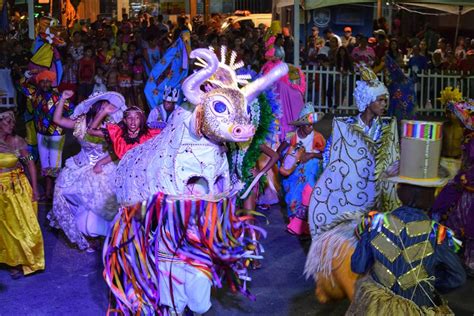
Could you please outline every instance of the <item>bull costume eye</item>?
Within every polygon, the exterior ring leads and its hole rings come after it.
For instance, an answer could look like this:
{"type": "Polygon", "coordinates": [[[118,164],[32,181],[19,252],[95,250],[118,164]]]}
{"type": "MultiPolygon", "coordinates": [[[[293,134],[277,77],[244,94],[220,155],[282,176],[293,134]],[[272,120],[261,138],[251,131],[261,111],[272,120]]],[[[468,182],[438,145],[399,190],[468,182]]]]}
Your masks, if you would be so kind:
{"type": "Polygon", "coordinates": [[[226,104],[222,103],[224,102],[218,101],[214,103],[214,110],[218,113],[223,113],[225,112],[227,108],[226,104]]]}

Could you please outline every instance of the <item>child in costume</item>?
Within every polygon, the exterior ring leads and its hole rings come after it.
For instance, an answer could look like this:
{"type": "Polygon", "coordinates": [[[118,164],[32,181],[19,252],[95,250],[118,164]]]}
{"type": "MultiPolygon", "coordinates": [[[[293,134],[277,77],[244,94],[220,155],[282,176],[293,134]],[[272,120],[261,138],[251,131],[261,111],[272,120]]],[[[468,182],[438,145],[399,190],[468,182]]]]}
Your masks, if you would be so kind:
{"type": "Polygon", "coordinates": [[[107,104],[101,108],[101,109],[87,129],[87,133],[92,136],[103,138],[107,141],[113,150],[114,154],[120,159],[130,150],[139,145],[154,137],[160,133],[161,129],[148,128],[146,124],[146,117],[143,111],[134,105],[126,109],[123,113],[123,119],[118,123],[107,123],[104,129],[99,127],[104,119],[109,115],[116,112],[117,108],[111,104],[107,104]]]}
{"type": "Polygon", "coordinates": [[[360,238],[351,260],[352,271],[359,274],[368,274],[357,281],[354,298],[346,315],[454,315],[445,302],[440,298],[437,292],[451,290],[462,285],[466,279],[465,273],[455,252],[459,245],[451,230],[430,219],[425,212],[429,209],[434,200],[435,188],[442,186],[447,182],[449,173],[443,168],[439,168],[441,145],[440,124],[416,121],[404,121],[401,145],[401,159],[386,170],[387,180],[398,184],[397,194],[403,205],[389,213],[371,212],[365,216],[357,231],[360,238]]]}
{"type": "Polygon", "coordinates": [[[470,276],[474,276],[474,225],[473,221],[474,213],[474,122],[473,118],[474,108],[474,99],[463,101],[451,102],[447,108],[456,115],[464,127],[464,137],[462,145],[462,161],[461,168],[455,177],[446,185],[438,196],[432,208],[432,214],[435,219],[442,221],[464,239],[464,263],[467,271],[470,276]]]}
{"type": "Polygon", "coordinates": [[[111,103],[117,110],[107,118],[110,123],[118,123],[122,118],[123,113],[126,109],[124,97],[115,92],[106,92],[93,94],[77,106],[70,118],[62,117],[64,101],[72,96],[72,91],[65,90],[54,114],[54,122],[64,128],[73,129],[73,134],[78,140],[81,146],[81,152],[67,160],[65,166],[61,171],[56,182],[52,209],[47,216],[52,227],[61,228],[71,243],[76,243],[80,250],[94,251],[86,237],[105,236],[112,220],[117,212],[118,206],[115,196],[114,183],[116,166],[107,150],[107,144],[101,139],[87,135],[86,131],[100,111],[101,107],[111,103]]]}
{"type": "Polygon", "coordinates": [[[326,146],[326,141],[323,136],[314,129],[313,124],[322,119],[323,113],[315,113],[313,103],[307,103],[302,110],[298,119],[290,124],[297,126],[296,132],[287,134],[287,140],[281,146],[280,150],[287,159],[283,159],[280,168],[280,173],[282,176],[282,185],[285,192],[285,201],[287,205],[288,215],[290,222],[287,228],[289,232],[298,235],[309,234],[309,227],[307,221],[307,215],[309,196],[321,172],[322,152],[326,146]]]}

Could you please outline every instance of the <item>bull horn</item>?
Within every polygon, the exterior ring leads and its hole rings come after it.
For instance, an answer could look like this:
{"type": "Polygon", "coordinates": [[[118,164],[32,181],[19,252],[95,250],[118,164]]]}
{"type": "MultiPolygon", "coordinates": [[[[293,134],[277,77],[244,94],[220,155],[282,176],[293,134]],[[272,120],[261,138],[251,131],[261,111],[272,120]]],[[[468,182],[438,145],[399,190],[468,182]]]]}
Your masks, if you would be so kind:
{"type": "Polygon", "coordinates": [[[258,96],[261,92],[265,90],[269,87],[275,82],[287,74],[289,69],[287,63],[281,63],[276,66],[269,72],[265,75],[252,82],[241,89],[241,91],[244,95],[248,103],[249,103],[258,96]]]}
{"type": "Polygon", "coordinates": [[[190,76],[183,82],[182,89],[185,96],[191,103],[197,105],[201,103],[201,98],[204,93],[200,90],[200,86],[209,78],[214,74],[218,67],[219,62],[216,56],[213,52],[208,49],[201,49],[203,48],[194,50],[190,54],[190,58],[196,58],[198,57],[202,59],[207,62],[207,67],[200,70],[196,72],[190,76]]]}

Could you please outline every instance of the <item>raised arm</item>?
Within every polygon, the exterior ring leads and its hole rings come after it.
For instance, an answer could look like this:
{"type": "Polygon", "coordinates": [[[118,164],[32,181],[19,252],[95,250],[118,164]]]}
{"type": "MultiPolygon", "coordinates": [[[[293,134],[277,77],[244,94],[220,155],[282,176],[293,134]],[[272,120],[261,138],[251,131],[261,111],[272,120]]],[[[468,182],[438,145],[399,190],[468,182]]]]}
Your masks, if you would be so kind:
{"type": "Polygon", "coordinates": [[[117,110],[113,105],[109,104],[105,105],[107,106],[102,107],[101,111],[96,115],[92,123],[87,130],[87,133],[92,136],[103,138],[105,137],[103,131],[99,129],[98,128],[107,115],[113,113],[117,110]]]}
{"type": "Polygon", "coordinates": [[[73,129],[75,125],[75,120],[69,118],[63,117],[63,112],[65,101],[73,96],[74,92],[70,90],[67,90],[63,91],[59,100],[56,106],[53,117],[53,122],[62,127],[65,128],[73,129]]]}

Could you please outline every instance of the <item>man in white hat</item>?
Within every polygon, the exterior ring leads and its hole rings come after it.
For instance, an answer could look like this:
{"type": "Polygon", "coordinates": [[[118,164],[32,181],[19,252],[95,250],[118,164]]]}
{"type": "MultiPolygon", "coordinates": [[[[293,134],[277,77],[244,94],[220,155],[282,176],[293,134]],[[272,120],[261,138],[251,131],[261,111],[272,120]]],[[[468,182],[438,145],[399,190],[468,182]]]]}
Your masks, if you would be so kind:
{"type": "Polygon", "coordinates": [[[344,286],[348,291],[334,291],[334,286],[326,292],[323,284],[333,285],[337,269],[332,269],[335,265],[340,267],[342,262],[335,257],[343,257],[350,253],[357,242],[353,232],[361,215],[373,209],[391,211],[400,205],[396,197],[395,185],[380,179],[380,174],[393,162],[399,159],[397,124],[395,118],[383,118],[388,96],[387,88],[368,67],[362,66],[360,70],[362,80],[357,81],[354,97],[360,113],[354,117],[334,119],[332,132],[323,155],[324,170],[314,188],[309,202],[308,217],[312,238],[312,242],[305,266],[305,273],[308,278],[313,276],[317,285],[316,293],[319,300],[340,299],[345,295],[352,297],[352,286],[344,286]]]}
{"type": "Polygon", "coordinates": [[[357,274],[368,274],[357,282],[353,301],[346,315],[449,315],[454,314],[439,296],[436,290],[446,291],[460,286],[466,281],[466,275],[459,259],[455,252],[460,247],[452,231],[429,218],[425,212],[432,207],[436,187],[441,187],[448,181],[449,173],[439,166],[441,147],[441,127],[439,123],[412,121],[404,121],[401,148],[401,161],[389,167],[385,173],[387,180],[398,184],[397,193],[403,205],[388,213],[372,212],[363,219],[357,230],[360,240],[352,257],[351,268],[357,274]]]}
{"type": "Polygon", "coordinates": [[[396,194],[393,185],[383,185],[378,180],[380,172],[376,170],[384,169],[392,162],[398,158],[398,137],[396,131],[396,121],[389,118],[381,118],[385,111],[388,97],[388,92],[385,86],[368,67],[362,66],[361,71],[362,80],[357,81],[357,85],[354,92],[354,98],[359,111],[358,116],[347,118],[335,118],[333,125],[333,131],[324,154],[324,160],[325,168],[312,194],[309,209],[309,221],[313,240],[321,231],[321,227],[330,224],[338,217],[348,212],[362,212],[377,206],[378,209],[389,210],[395,208],[396,194]]]}

